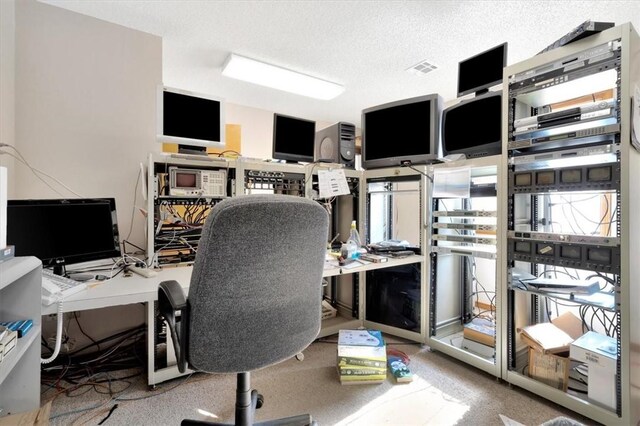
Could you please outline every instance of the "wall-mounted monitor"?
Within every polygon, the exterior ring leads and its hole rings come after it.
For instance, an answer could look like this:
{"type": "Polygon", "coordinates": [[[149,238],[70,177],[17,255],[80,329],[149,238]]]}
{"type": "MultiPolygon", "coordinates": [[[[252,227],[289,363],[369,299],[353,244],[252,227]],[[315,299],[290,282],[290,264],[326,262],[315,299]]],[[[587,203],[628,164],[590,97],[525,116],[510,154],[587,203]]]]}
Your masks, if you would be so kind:
{"type": "Polygon", "coordinates": [[[120,257],[120,251],[115,198],[103,199],[45,199],[9,200],[7,208],[7,242],[15,246],[15,256],[35,256],[42,260],[44,267],[61,267],[69,264],[120,257]]]}
{"type": "Polygon", "coordinates": [[[315,131],[316,125],[315,121],[298,118],[275,113],[273,125],[273,139],[272,158],[292,162],[314,162],[314,157],[315,131]]]}
{"type": "Polygon", "coordinates": [[[438,157],[439,125],[439,115],[442,103],[441,99],[436,93],[423,96],[397,101],[365,109],[362,113],[362,166],[366,169],[399,166],[403,164],[426,164],[435,161],[438,157]]]}
{"type": "Polygon", "coordinates": [[[207,147],[221,148],[225,147],[225,131],[224,104],[221,99],[208,95],[177,89],[159,86],[157,100],[157,138],[159,142],[179,144],[181,152],[192,152],[206,154],[207,147]]]}
{"type": "Polygon", "coordinates": [[[473,93],[481,94],[487,91],[489,87],[493,86],[502,82],[503,76],[503,69],[506,65],[507,59],[507,42],[502,44],[460,62],[458,68],[458,97],[473,93]]]}
{"type": "Polygon", "coordinates": [[[443,156],[454,154],[463,154],[468,158],[501,154],[502,148],[502,99],[501,92],[490,92],[483,95],[462,101],[444,110],[442,114],[442,144],[443,156]]]}

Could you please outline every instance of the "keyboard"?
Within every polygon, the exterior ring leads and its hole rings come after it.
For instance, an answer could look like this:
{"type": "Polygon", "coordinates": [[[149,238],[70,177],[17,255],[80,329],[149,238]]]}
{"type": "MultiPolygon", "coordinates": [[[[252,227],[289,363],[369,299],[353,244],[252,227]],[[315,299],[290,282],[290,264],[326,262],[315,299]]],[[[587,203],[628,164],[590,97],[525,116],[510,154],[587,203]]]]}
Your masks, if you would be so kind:
{"type": "Polygon", "coordinates": [[[63,300],[69,296],[87,288],[86,284],[66,277],[54,274],[51,270],[43,269],[42,274],[42,304],[47,306],[59,300],[63,300]]]}

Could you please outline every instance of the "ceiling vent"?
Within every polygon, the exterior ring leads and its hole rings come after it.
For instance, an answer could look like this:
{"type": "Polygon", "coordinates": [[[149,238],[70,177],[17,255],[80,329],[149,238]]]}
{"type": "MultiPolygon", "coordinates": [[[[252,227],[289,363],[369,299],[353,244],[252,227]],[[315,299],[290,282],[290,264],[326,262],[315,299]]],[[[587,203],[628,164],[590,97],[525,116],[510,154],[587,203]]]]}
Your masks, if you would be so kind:
{"type": "Polygon", "coordinates": [[[420,76],[426,75],[428,73],[438,68],[436,65],[430,63],[426,60],[424,60],[406,69],[407,72],[420,76]]]}

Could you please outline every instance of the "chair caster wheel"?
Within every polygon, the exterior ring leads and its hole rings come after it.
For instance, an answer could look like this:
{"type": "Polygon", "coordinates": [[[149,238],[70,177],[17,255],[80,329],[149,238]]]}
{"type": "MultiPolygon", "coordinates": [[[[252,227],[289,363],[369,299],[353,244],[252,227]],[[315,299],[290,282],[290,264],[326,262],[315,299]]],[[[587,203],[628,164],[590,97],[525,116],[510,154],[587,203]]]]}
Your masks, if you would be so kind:
{"type": "Polygon", "coordinates": [[[256,409],[260,409],[263,406],[264,402],[264,398],[262,394],[258,394],[257,396],[256,409]]]}
{"type": "Polygon", "coordinates": [[[295,358],[299,361],[303,361],[304,359],[304,355],[303,353],[299,353],[295,355],[295,358]]]}

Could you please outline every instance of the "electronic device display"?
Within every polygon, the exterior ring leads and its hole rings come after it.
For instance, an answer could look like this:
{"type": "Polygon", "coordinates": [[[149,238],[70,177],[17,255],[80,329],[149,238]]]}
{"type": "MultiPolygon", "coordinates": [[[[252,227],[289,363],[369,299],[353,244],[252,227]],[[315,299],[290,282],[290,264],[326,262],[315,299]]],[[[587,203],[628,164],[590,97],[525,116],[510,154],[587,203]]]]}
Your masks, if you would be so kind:
{"type": "Polygon", "coordinates": [[[113,197],[102,199],[49,199],[9,200],[7,208],[7,242],[15,247],[16,256],[34,256],[39,258],[45,267],[52,266],[60,267],[70,264],[103,259],[109,259],[121,256],[115,200],[113,197]]]}
{"type": "Polygon", "coordinates": [[[425,164],[433,162],[438,158],[439,124],[439,117],[442,101],[438,94],[430,94],[423,96],[401,100],[368,108],[362,111],[362,165],[364,169],[399,166],[405,164],[425,164]]]}
{"type": "Polygon", "coordinates": [[[578,239],[593,240],[595,244],[554,241],[543,242],[532,240],[519,240],[511,235],[514,231],[509,231],[507,248],[509,261],[518,261],[582,269],[612,273],[619,273],[621,265],[619,245],[614,241],[607,245],[599,245],[598,243],[604,241],[607,237],[574,236],[578,239]]]}
{"type": "Polygon", "coordinates": [[[599,190],[611,190],[620,188],[620,163],[599,164],[595,165],[574,166],[562,168],[535,170],[509,171],[509,194],[536,193],[567,190],[574,191],[599,190]]]}
{"type": "Polygon", "coordinates": [[[503,69],[506,65],[507,51],[508,42],[499,45],[460,62],[458,68],[458,98],[470,93],[477,92],[476,93],[502,82],[503,78],[503,69]]]}
{"type": "Polygon", "coordinates": [[[514,248],[516,252],[525,253],[530,253],[531,249],[531,243],[527,242],[520,241],[516,241],[515,243],[515,247],[514,248]]]}
{"type": "Polygon", "coordinates": [[[224,104],[221,99],[208,95],[177,89],[165,87],[160,87],[158,91],[157,122],[157,138],[159,142],[168,143],[175,143],[180,145],[180,152],[189,152],[206,154],[206,147],[221,148],[225,146],[225,131],[224,104]]]}
{"type": "Polygon", "coordinates": [[[502,154],[502,92],[490,92],[471,99],[463,100],[457,104],[445,109],[442,114],[442,148],[444,157],[450,154],[464,154],[468,158],[502,154]]]}
{"type": "Polygon", "coordinates": [[[611,261],[611,253],[609,250],[600,248],[588,248],[587,251],[587,259],[590,261],[600,262],[603,263],[607,263],[611,261]]]}
{"type": "Polygon", "coordinates": [[[521,173],[515,174],[514,179],[515,186],[530,186],[532,182],[532,174],[529,172],[525,173],[521,173]]]}
{"type": "Polygon", "coordinates": [[[560,255],[562,258],[571,259],[580,259],[581,254],[581,250],[580,247],[574,246],[561,246],[560,249],[560,255]]]}
{"type": "Polygon", "coordinates": [[[207,170],[193,169],[173,167],[169,167],[169,195],[174,196],[222,197],[226,196],[226,170],[207,170]]]}
{"type": "Polygon", "coordinates": [[[587,176],[587,181],[592,182],[608,181],[611,180],[611,166],[605,166],[603,167],[595,167],[588,169],[587,176]]]}
{"type": "Polygon", "coordinates": [[[275,113],[273,125],[273,135],[272,158],[282,160],[293,162],[314,162],[314,152],[316,125],[315,121],[298,118],[275,113]]]}
{"type": "Polygon", "coordinates": [[[582,169],[569,169],[565,170],[560,170],[560,183],[577,183],[581,182],[582,178],[582,169]]]}
{"type": "Polygon", "coordinates": [[[551,185],[555,183],[555,173],[552,169],[551,171],[541,171],[536,173],[536,183],[539,185],[551,185]]]}

